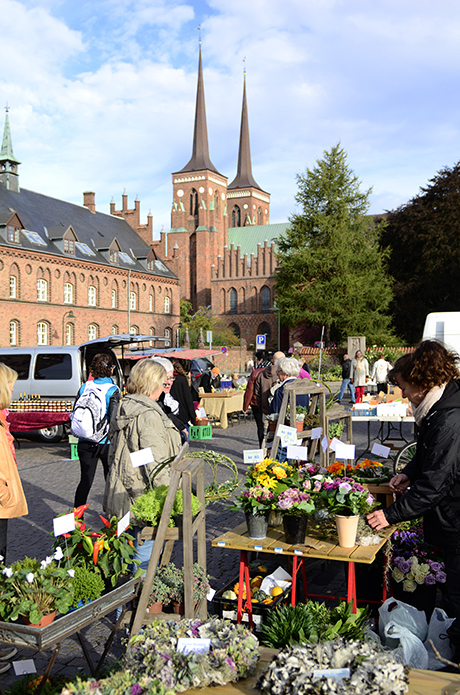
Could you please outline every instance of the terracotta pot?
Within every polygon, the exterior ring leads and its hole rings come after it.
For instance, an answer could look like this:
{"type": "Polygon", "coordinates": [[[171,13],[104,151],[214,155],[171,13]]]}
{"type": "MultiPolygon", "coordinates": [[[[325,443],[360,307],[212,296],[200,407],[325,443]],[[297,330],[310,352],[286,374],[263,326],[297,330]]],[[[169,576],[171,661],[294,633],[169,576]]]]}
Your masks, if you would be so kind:
{"type": "Polygon", "coordinates": [[[55,612],[48,614],[43,615],[42,619],[37,623],[31,623],[30,620],[26,617],[24,617],[24,622],[28,625],[32,627],[36,627],[41,628],[46,626],[50,624],[54,621],[56,614],[56,610],[55,612]]]}
{"type": "Polygon", "coordinates": [[[356,544],[356,538],[359,519],[359,515],[353,516],[347,516],[335,515],[336,524],[339,541],[339,546],[345,548],[353,548],[356,544]]]}
{"type": "Polygon", "coordinates": [[[276,431],[276,428],[278,423],[274,421],[269,421],[269,431],[274,432],[276,431]]]}
{"type": "Polygon", "coordinates": [[[161,602],[155,602],[148,606],[147,611],[150,613],[161,613],[163,609],[163,602],[159,601],[161,602]]]}
{"type": "Polygon", "coordinates": [[[184,615],[185,609],[184,603],[180,603],[176,601],[172,601],[173,613],[181,615],[184,615]]]}
{"type": "Polygon", "coordinates": [[[255,540],[260,540],[266,538],[268,526],[268,520],[269,512],[259,514],[245,514],[249,538],[255,540]]]}
{"type": "Polygon", "coordinates": [[[297,432],[302,432],[304,429],[304,421],[296,421],[296,428],[297,432]]]}
{"type": "Polygon", "coordinates": [[[284,532],[286,537],[286,542],[291,545],[295,545],[304,544],[308,520],[308,515],[295,515],[285,514],[283,517],[284,532]]]}

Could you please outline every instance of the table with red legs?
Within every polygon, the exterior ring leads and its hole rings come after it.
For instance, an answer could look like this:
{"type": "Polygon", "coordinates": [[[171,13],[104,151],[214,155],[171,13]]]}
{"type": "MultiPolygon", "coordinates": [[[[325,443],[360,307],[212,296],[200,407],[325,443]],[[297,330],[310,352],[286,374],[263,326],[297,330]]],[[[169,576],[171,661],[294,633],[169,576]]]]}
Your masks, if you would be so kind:
{"type": "MultiPolygon", "coordinates": [[[[305,598],[341,598],[329,595],[312,594],[308,592],[305,559],[321,559],[348,562],[347,602],[353,601],[353,612],[356,612],[357,601],[355,573],[355,562],[369,565],[373,563],[379,550],[385,545],[394,530],[391,526],[379,532],[381,540],[379,544],[368,546],[357,545],[352,548],[343,548],[339,546],[337,536],[333,533],[326,538],[322,538],[320,534],[313,531],[306,536],[304,544],[294,545],[287,544],[282,527],[274,528],[269,527],[266,538],[262,540],[254,540],[249,538],[245,522],[235,528],[223,534],[212,541],[212,546],[218,548],[230,548],[240,551],[239,585],[237,611],[237,622],[241,623],[243,611],[243,591],[246,586],[246,603],[244,608],[248,613],[249,626],[252,627],[252,608],[249,572],[248,553],[253,552],[272,554],[283,556],[291,556],[293,564],[292,575],[291,606],[296,604],[296,587],[299,570],[302,570],[305,598]]],[[[386,600],[386,582],[383,581],[382,602],[386,600]]]]}

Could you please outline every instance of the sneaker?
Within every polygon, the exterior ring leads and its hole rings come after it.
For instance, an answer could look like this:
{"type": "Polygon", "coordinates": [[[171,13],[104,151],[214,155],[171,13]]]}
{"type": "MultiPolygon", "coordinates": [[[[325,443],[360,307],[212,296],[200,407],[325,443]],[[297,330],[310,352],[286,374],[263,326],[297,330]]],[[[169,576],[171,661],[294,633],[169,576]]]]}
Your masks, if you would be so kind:
{"type": "Polygon", "coordinates": [[[0,666],[0,674],[2,674],[8,671],[11,667],[11,663],[1,663],[0,666]]]}
{"type": "Polygon", "coordinates": [[[0,648],[0,661],[5,661],[10,659],[16,655],[18,651],[17,648],[11,647],[13,648],[2,650],[0,648]]]}

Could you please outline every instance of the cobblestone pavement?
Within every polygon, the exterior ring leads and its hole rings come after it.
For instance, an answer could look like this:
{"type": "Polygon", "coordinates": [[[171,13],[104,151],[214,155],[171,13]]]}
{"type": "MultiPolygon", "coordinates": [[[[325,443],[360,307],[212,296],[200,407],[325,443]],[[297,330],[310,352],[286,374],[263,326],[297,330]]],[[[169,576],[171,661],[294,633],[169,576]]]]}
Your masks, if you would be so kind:
{"type": "MultiPolygon", "coordinates": [[[[44,445],[31,435],[28,439],[21,437],[17,457],[19,469],[29,507],[29,516],[9,521],[8,534],[8,564],[27,556],[45,558],[53,541],[52,532],[52,519],[60,513],[69,511],[73,503],[74,493],[79,480],[79,462],[69,460],[70,452],[68,443],[44,445]]],[[[238,556],[235,551],[211,548],[211,539],[234,527],[243,520],[242,513],[229,510],[229,502],[218,502],[207,507],[206,514],[208,571],[211,576],[211,585],[218,589],[238,575],[238,556]]],[[[207,447],[231,457],[238,465],[239,473],[243,475],[242,453],[244,449],[257,448],[256,426],[253,420],[239,421],[225,431],[214,427],[212,440],[206,442],[207,447]]],[[[311,560],[307,566],[309,590],[316,593],[344,596],[346,591],[342,563],[317,561],[311,560]]],[[[78,641],[75,637],[64,641],[53,668],[53,673],[60,673],[71,676],[77,673],[88,674],[89,670],[78,641]]],[[[97,663],[97,655],[102,653],[105,642],[114,622],[114,613],[82,632],[89,645],[93,661],[97,663]]],[[[97,530],[100,526],[98,515],[102,510],[104,482],[100,465],[88,501],[90,506],[85,516],[85,522],[97,530]]],[[[52,652],[37,653],[30,650],[21,650],[14,660],[34,658],[38,674],[44,672],[52,652]]],[[[365,423],[353,423],[353,439],[359,450],[364,449],[367,443],[365,423]]],[[[116,659],[123,653],[126,634],[119,630],[108,656],[108,661],[116,659]]],[[[5,688],[11,686],[17,679],[12,669],[2,676],[1,684],[5,688]]],[[[229,477],[224,470],[220,470],[218,478],[221,482],[229,477]]],[[[172,558],[180,563],[179,543],[172,558]]],[[[193,442],[190,450],[199,450],[201,442],[193,442]]],[[[211,470],[206,466],[206,478],[211,481],[211,470]]],[[[377,433],[377,424],[372,424],[372,435],[377,433]]],[[[405,436],[409,438],[409,428],[405,436]]]]}

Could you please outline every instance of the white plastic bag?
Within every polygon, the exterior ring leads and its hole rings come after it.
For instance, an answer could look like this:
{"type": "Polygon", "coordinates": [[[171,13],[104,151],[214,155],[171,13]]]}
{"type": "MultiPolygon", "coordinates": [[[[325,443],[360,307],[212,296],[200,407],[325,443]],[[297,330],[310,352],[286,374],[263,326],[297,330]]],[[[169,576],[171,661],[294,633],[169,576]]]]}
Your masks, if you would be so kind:
{"type": "Polygon", "coordinates": [[[408,630],[422,642],[427,638],[428,626],[425,613],[403,602],[393,598],[388,598],[379,609],[379,631],[383,644],[391,648],[397,645],[389,639],[385,637],[385,628],[390,622],[408,629],[408,630]]]}
{"type": "Polygon", "coordinates": [[[454,655],[454,651],[451,645],[447,632],[448,628],[451,626],[455,619],[449,618],[443,609],[439,608],[435,608],[431,617],[428,628],[428,632],[425,644],[429,659],[428,662],[428,669],[433,670],[438,670],[446,666],[442,662],[436,659],[434,652],[429,642],[431,639],[435,647],[442,657],[451,661],[454,655]]]}
{"type": "Polygon", "coordinates": [[[385,638],[395,639],[399,640],[399,646],[392,650],[392,655],[399,659],[404,664],[408,664],[411,668],[420,669],[427,669],[429,660],[427,651],[421,640],[412,633],[410,629],[401,625],[391,622],[385,626],[384,632],[385,638]]]}

